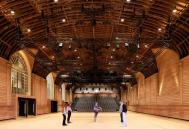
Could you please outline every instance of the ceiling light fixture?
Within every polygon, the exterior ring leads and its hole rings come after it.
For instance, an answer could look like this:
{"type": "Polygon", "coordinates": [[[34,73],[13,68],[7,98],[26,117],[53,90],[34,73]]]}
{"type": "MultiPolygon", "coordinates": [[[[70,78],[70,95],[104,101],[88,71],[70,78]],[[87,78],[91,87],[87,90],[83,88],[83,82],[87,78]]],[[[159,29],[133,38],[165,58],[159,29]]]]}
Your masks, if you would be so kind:
{"type": "Polygon", "coordinates": [[[70,43],[69,48],[70,50],[72,47],[70,43]]]}
{"type": "Polygon", "coordinates": [[[31,33],[31,29],[27,29],[28,34],[30,31],[31,33]]]}
{"type": "Polygon", "coordinates": [[[63,43],[59,43],[59,47],[62,47],[63,45],[63,43]]]}
{"type": "Polygon", "coordinates": [[[130,2],[132,0],[127,0],[125,1],[130,2]]]}
{"type": "Polygon", "coordinates": [[[43,45],[42,48],[43,49],[47,47],[43,45]]]}
{"type": "Polygon", "coordinates": [[[148,45],[147,44],[143,47],[148,48],[148,45]]]}
{"type": "Polygon", "coordinates": [[[158,28],[158,31],[162,31],[162,29],[160,28],[158,28]]]}
{"type": "Polygon", "coordinates": [[[15,15],[15,13],[12,9],[11,14],[14,15],[15,15]]]}
{"type": "Polygon", "coordinates": [[[177,9],[175,9],[171,12],[176,13],[177,11],[177,9]]]}
{"type": "Polygon", "coordinates": [[[74,52],[77,52],[77,49],[75,49],[74,52]]]}
{"type": "Polygon", "coordinates": [[[126,41],[125,46],[126,47],[130,46],[129,45],[126,41]]]}
{"type": "Polygon", "coordinates": [[[54,0],[55,3],[59,2],[57,1],[59,0],[54,0]]]}
{"type": "Polygon", "coordinates": [[[124,19],[122,17],[121,22],[124,22],[124,19]]]}
{"type": "Polygon", "coordinates": [[[62,22],[65,23],[66,21],[65,17],[64,19],[63,17],[62,22]]]}
{"type": "Polygon", "coordinates": [[[61,77],[62,78],[66,78],[70,76],[66,74],[62,74],[61,77]]]}
{"type": "Polygon", "coordinates": [[[113,48],[112,51],[115,52],[115,48],[113,48]]]}
{"type": "Polygon", "coordinates": [[[110,47],[112,45],[109,43],[107,43],[107,46],[110,47]]]}

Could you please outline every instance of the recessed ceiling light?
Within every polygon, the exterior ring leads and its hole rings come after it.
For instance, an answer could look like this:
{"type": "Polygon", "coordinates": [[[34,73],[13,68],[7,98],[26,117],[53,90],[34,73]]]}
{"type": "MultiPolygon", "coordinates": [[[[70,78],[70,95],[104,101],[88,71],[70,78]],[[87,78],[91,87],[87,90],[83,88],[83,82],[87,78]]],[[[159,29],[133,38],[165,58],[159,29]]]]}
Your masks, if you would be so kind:
{"type": "Polygon", "coordinates": [[[132,64],[135,62],[131,61],[131,65],[132,64]]]}
{"type": "Polygon", "coordinates": [[[47,47],[43,45],[42,48],[43,49],[47,47]]]}
{"type": "Polygon", "coordinates": [[[120,38],[118,37],[114,38],[117,40],[120,38]]]}
{"type": "Polygon", "coordinates": [[[77,58],[80,59],[79,55],[77,58]]]}
{"type": "Polygon", "coordinates": [[[15,15],[15,13],[12,9],[11,14],[14,15],[15,15]]]}
{"type": "Polygon", "coordinates": [[[59,2],[57,1],[59,0],[54,0],[55,3],[59,2]]]}
{"type": "Polygon", "coordinates": [[[65,17],[64,19],[63,17],[62,22],[65,23],[66,21],[65,17]]]}
{"type": "Polygon", "coordinates": [[[124,20],[125,19],[121,18],[121,22],[124,22],[124,20]]]}
{"type": "Polygon", "coordinates": [[[139,58],[139,55],[136,55],[136,58],[139,58]]]}
{"type": "Polygon", "coordinates": [[[125,1],[130,2],[132,0],[127,0],[125,1]]]}
{"type": "Polygon", "coordinates": [[[158,31],[162,31],[162,29],[160,28],[158,28],[158,31]]]}
{"type": "Polygon", "coordinates": [[[77,52],[77,49],[75,49],[74,52],[77,52]]]}
{"type": "Polygon", "coordinates": [[[28,28],[27,31],[28,33],[31,32],[31,29],[28,28]]]}
{"type": "Polygon", "coordinates": [[[113,56],[109,57],[112,59],[113,59],[113,56]]]}
{"type": "Polygon", "coordinates": [[[115,52],[115,48],[113,48],[112,51],[115,52]]]}

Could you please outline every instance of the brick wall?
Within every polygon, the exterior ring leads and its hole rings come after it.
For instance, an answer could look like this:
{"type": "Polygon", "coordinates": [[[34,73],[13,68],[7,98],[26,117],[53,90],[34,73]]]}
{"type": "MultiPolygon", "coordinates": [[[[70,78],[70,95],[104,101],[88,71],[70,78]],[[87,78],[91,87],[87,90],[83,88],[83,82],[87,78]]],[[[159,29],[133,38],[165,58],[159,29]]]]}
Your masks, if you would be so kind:
{"type": "Polygon", "coordinates": [[[13,102],[13,97],[11,95],[11,66],[8,61],[1,58],[0,59],[0,120],[7,119],[16,118],[15,105],[13,102]]]}
{"type": "Polygon", "coordinates": [[[37,75],[33,74],[32,75],[32,95],[36,97],[36,105],[37,109],[35,110],[37,110],[37,114],[41,114],[50,113],[50,101],[48,101],[47,92],[47,84],[45,79],[37,75]]]}
{"type": "Polygon", "coordinates": [[[188,117],[189,111],[189,56],[181,60],[179,60],[177,55],[173,52],[171,51],[167,51],[157,59],[159,72],[147,78],[146,79],[141,76],[143,75],[138,76],[138,84],[133,87],[128,89],[128,93],[127,93],[129,104],[129,110],[139,112],[152,114],[183,119],[189,120],[189,115],[188,117]],[[144,81],[146,83],[140,83],[144,81]]]}

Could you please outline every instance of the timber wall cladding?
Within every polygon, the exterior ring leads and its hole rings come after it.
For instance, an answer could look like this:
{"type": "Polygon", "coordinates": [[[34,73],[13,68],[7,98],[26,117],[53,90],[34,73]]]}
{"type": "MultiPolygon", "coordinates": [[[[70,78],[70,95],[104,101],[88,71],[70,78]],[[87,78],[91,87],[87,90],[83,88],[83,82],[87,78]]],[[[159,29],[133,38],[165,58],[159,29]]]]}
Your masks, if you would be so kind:
{"type": "Polygon", "coordinates": [[[62,95],[61,88],[59,88],[56,84],[55,86],[55,99],[57,100],[58,104],[58,111],[62,111],[62,95]]]}
{"type": "MultiPolygon", "coordinates": [[[[163,78],[161,78],[159,74],[164,74],[163,72],[159,73],[157,73],[145,79],[145,88],[141,88],[140,83],[132,88],[129,88],[128,92],[129,110],[139,112],[152,114],[183,119],[189,120],[189,68],[189,56],[181,60],[176,63],[177,62],[170,61],[168,64],[175,70],[173,70],[167,65],[164,66],[168,68],[165,70],[166,76],[163,78]],[[140,100],[141,101],[140,96],[145,97],[145,102],[147,103],[137,103],[139,104],[135,103],[140,100]],[[132,89],[138,89],[139,95],[141,95],[137,97],[137,91],[132,89]],[[160,89],[162,85],[162,92],[164,92],[160,94],[160,89]],[[178,84],[177,86],[177,81],[175,81],[175,79],[179,79],[178,84]],[[143,94],[139,92],[143,92],[147,95],[143,95],[143,94]],[[161,80],[161,79],[165,79],[166,80],[161,80]],[[169,63],[172,62],[171,64],[169,63]]],[[[172,61],[173,57],[169,59],[172,61]]]]}
{"type": "Polygon", "coordinates": [[[33,74],[32,75],[32,95],[36,97],[37,113],[38,114],[42,114],[49,113],[50,111],[50,103],[48,102],[47,91],[47,84],[45,79],[37,75],[33,74]]]}
{"type": "Polygon", "coordinates": [[[182,78],[181,76],[182,84],[181,82],[182,86],[182,90],[181,88],[182,92],[182,103],[186,105],[189,105],[189,56],[188,56],[182,60],[182,66],[181,64],[182,70],[182,75],[181,73],[182,78]]]}
{"type": "Polygon", "coordinates": [[[0,120],[7,119],[16,118],[16,113],[14,109],[15,105],[13,102],[13,97],[11,95],[11,66],[8,61],[1,58],[0,59],[0,120]]]}

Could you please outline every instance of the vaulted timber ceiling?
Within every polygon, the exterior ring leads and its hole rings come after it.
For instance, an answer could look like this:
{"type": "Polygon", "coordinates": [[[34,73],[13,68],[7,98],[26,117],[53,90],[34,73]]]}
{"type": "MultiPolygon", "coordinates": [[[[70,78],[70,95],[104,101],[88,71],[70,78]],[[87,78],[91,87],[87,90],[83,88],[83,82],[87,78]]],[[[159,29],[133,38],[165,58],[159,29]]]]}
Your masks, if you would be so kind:
{"type": "MultiPolygon", "coordinates": [[[[57,72],[57,82],[65,81],[70,82],[121,82],[124,74],[133,74],[139,71],[143,73],[147,77],[158,71],[155,58],[161,51],[154,54],[151,48],[169,48],[174,50],[183,58],[189,54],[189,13],[188,0],[0,0],[0,56],[8,60],[11,54],[18,50],[24,49],[34,56],[35,60],[33,72],[44,77],[50,72],[57,72]],[[27,48],[35,48],[39,50],[36,56],[27,48]],[[61,75],[70,75],[66,78],[61,78],[61,75]]],[[[132,77],[127,81],[135,82],[132,77]]]]}

